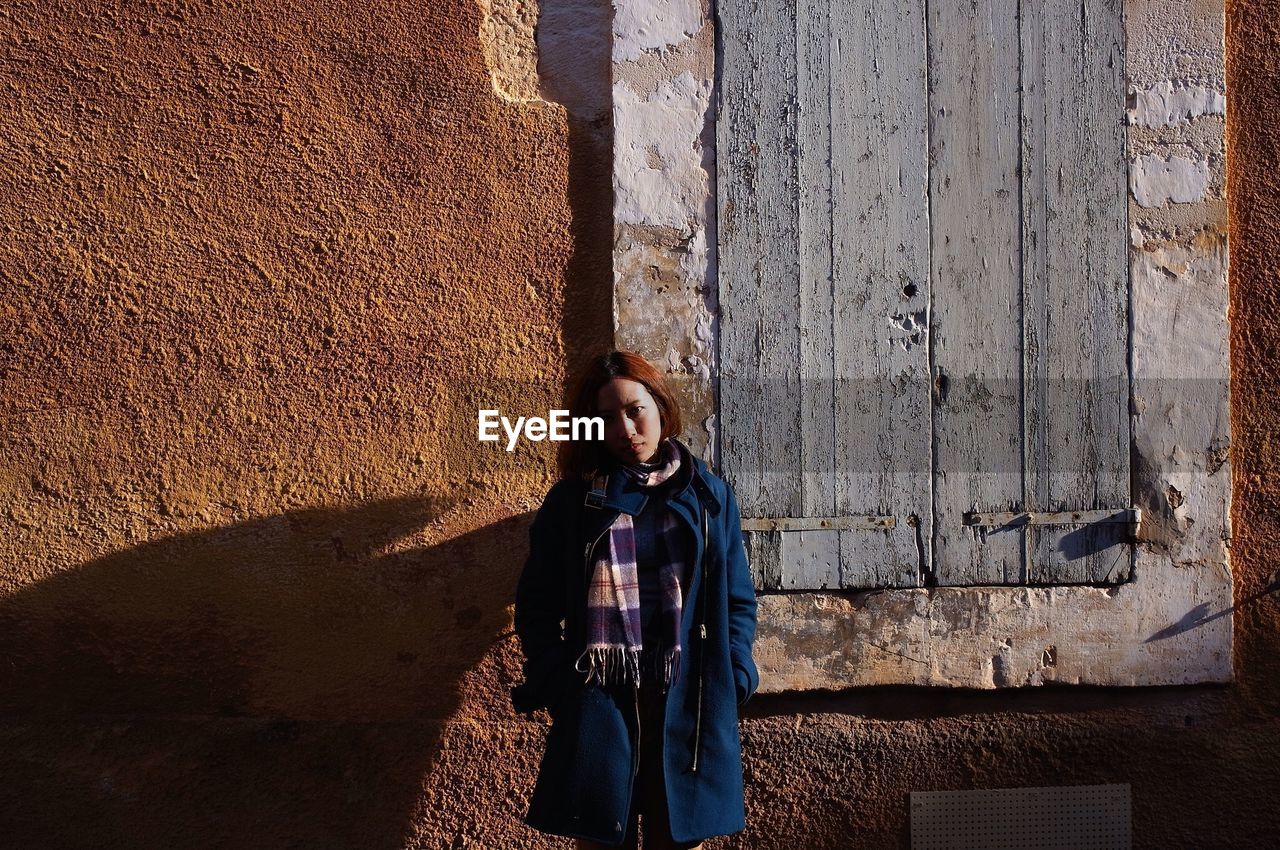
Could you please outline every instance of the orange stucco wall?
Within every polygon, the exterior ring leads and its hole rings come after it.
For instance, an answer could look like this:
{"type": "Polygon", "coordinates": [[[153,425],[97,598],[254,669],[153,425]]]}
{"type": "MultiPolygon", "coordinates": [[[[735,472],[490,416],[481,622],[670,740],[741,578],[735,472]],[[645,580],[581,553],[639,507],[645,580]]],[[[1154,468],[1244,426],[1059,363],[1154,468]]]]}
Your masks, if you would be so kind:
{"type": "MultiPolygon", "coordinates": [[[[509,609],[529,515],[553,476],[548,443],[508,453],[473,440],[477,406],[540,412],[558,401],[566,370],[609,337],[609,165],[598,134],[550,103],[509,101],[495,93],[480,40],[481,12],[474,1],[334,4],[61,2],[9,3],[0,13],[0,630],[0,839],[3,846],[548,848],[568,846],[519,825],[546,725],[513,716],[505,695],[518,673],[509,609]]],[[[1265,594],[1279,568],[1280,324],[1280,1],[1229,4],[1229,104],[1236,681],[1228,687],[939,691],[896,687],[753,699],[744,718],[750,831],[718,846],[750,848],[907,847],[910,790],[1115,782],[1133,785],[1135,847],[1263,846],[1280,831],[1280,594],[1265,594]]]]}
{"type": "Polygon", "coordinates": [[[608,164],[555,104],[509,102],[496,94],[480,43],[481,11],[476,2],[20,2],[0,9],[0,629],[0,846],[399,846],[423,828],[432,847],[432,764],[441,749],[441,720],[467,715],[463,703],[506,707],[496,670],[511,678],[510,640],[490,651],[504,629],[528,517],[554,475],[549,444],[507,452],[475,443],[477,407],[543,413],[560,399],[566,366],[609,335],[608,164]]]}
{"type": "MultiPolygon", "coordinates": [[[[1280,394],[1280,215],[1280,63],[1280,2],[1233,0],[1228,5],[1228,137],[1231,232],[1230,290],[1233,462],[1233,565],[1236,593],[1235,623],[1237,694],[1242,706],[1260,723],[1280,734],[1280,410],[1275,401],[1280,394]]],[[[1274,744],[1269,751],[1242,754],[1275,764],[1280,754],[1274,744]]],[[[1264,792],[1280,791],[1274,774],[1264,792]]],[[[1272,821],[1275,836],[1280,836],[1280,822],[1272,821]]]]}

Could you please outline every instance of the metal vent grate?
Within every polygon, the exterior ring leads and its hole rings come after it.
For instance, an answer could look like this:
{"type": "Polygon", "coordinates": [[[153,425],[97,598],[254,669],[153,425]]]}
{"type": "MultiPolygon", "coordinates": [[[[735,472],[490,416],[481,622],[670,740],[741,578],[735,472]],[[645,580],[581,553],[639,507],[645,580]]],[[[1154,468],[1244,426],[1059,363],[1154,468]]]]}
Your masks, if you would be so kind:
{"type": "Polygon", "coordinates": [[[962,791],[911,792],[911,850],[1096,850],[1128,850],[1131,846],[1131,804],[1129,784],[1018,788],[962,791]]]}

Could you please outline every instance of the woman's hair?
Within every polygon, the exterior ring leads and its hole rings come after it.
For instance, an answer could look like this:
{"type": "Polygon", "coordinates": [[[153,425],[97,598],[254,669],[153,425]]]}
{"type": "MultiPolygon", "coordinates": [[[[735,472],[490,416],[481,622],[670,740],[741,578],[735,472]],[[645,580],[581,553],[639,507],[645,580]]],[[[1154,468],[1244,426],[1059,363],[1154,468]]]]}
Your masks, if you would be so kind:
{"type": "MultiPolygon", "coordinates": [[[[571,417],[594,416],[598,414],[597,403],[599,390],[613,378],[624,378],[643,384],[657,403],[662,423],[661,439],[680,434],[682,427],[679,405],[661,373],[642,356],[634,352],[616,350],[593,358],[579,376],[569,402],[571,417]]],[[[558,452],[559,470],[562,478],[585,478],[604,465],[608,458],[608,450],[603,440],[569,440],[561,443],[558,452]]]]}

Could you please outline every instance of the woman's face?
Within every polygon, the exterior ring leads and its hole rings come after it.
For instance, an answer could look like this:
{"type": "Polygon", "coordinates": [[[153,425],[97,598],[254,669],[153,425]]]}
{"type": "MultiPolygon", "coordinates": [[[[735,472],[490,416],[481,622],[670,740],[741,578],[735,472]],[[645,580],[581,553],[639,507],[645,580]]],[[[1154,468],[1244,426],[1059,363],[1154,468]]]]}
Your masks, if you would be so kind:
{"type": "Polygon", "coordinates": [[[651,462],[655,458],[661,438],[662,424],[658,404],[643,384],[626,378],[613,378],[599,390],[597,397],[597,412],[604,420],[604,438],[606,447],[612,455],[623,463],[630,464],[651,462]]]}

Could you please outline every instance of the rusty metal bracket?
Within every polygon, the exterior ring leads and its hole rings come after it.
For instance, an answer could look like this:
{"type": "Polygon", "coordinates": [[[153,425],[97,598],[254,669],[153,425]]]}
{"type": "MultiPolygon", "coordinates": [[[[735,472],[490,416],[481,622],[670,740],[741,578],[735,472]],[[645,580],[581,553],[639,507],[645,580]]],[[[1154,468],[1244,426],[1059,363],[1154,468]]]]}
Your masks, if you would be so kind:
{"type": "Polygon", "coordinates": [[[897,527],[897,516],[858,515],[843,517],[812,517],[802,518],[788,517],[766,518],[743,518],[741,525],[743,531],[765,532],[776,531],[838,530],[871,530],[897,527]]]}

